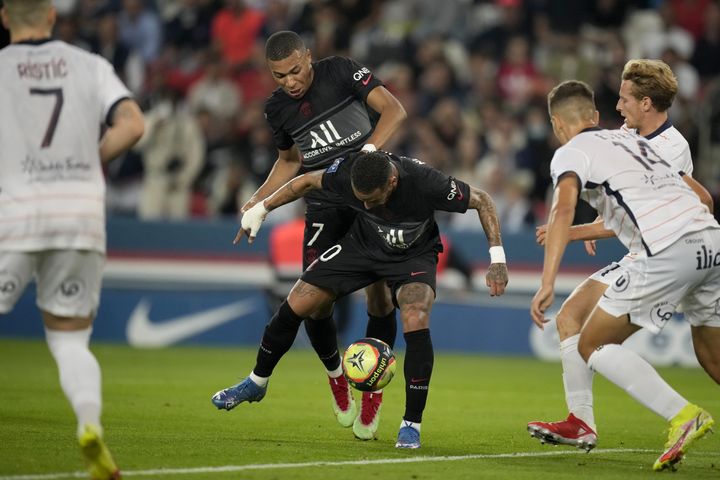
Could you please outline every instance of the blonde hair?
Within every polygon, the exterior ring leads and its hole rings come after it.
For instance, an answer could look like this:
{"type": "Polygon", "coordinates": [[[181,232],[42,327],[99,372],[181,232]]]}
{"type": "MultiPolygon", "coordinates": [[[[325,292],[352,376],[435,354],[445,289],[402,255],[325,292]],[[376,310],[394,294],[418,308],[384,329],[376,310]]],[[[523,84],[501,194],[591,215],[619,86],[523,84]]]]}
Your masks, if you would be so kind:
{"type": "Polygon", "coordinates": [[[27,26],[35,26],[42,25],[47,17],[47,12],[52,6],[52,0],[4,0],[3,5],[10,23],[11,28],[27,26]]]}
{"type": "Polygon", "coordinates": [[[627,62],[622,73],[622,79],[633,82],[631,91],[633,95],[637,100],[641,100],[645,97],[650,98],[655,108],[658,112],[663,112],[669,109],[672,104],[678,89],[678,85],[676,77],[668,65],[664,62],[659,60],[643,59],[635,59],[627,62]]]}

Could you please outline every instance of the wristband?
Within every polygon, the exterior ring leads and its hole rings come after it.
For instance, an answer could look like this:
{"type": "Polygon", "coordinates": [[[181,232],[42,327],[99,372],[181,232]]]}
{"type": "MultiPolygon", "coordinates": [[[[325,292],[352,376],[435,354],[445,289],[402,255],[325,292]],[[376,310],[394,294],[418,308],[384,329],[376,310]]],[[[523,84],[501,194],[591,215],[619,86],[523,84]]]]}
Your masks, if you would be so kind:
{"type": "Polygon", "coordinates": [[[505,253],[502,246],[494,246],[489,248],[489,252],[491,260],[490,264],[497,263],[506,263],[505,253]]]}
{"type": "Polygon", "coordinates": [[[366,143],[361,149],[362,152],[373,152],[377,150],[376,146],[374,144],[366,143]]]}

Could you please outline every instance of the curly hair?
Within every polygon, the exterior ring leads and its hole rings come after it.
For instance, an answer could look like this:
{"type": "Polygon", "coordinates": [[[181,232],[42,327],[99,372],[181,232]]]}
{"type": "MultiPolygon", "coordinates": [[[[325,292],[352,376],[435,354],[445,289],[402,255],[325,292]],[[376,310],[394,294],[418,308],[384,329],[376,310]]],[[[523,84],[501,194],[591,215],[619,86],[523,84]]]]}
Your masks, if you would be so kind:
{"type": "Polygon", "coordinates": [[[357,154],[356,158],[351,168],[351,181],[353,186],[357,191],[365,194],[373,192],[379,188],[383,187],[387,184],[392,172],[389,154],[379,151],[357,154]]]}

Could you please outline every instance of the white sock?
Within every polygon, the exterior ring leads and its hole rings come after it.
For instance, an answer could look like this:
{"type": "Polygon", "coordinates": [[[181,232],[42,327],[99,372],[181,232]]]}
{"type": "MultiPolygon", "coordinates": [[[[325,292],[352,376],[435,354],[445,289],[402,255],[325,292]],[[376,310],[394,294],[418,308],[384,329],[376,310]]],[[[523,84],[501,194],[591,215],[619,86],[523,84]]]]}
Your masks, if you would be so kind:
{"type": "Polygon", "coordinates": [[[588,365],[624,390],[645,406],[668,421],[676,415],[688,402],[663,380],[652,366],[636,353],[620,345],[608,344],[593,352],[589,358],[588,365]]]}
{"type": "Polygon", "coordinates": [[[403,419],[401,422],[400,428],[408,426],[414,429],[419,432],[421,431],[421,423],[419,423],[407,421],[403,419]]]}
{"type": "Polygon", "coordinates": [[[266,387],[269,381],[269,377],[262,377],[258,376],[253,372],[255,371],[251,371],[250,375],[249,373],[249,378],[256,384],[261,387],[266,387]]]}
{"type": "Polygon", "coordinates": [[[340,364],[337,368],[331,371],[330,370],[326,370],[329,377],[332,378],[336,378],[342,375],[343,373],[342,367],[340,364]]]}
{"type": "Polygon", "coordinates": [[[561,358],[563,370],[563,379],[566,401],[569,411],[578,418],[582,420],[596,432],[597,430],[594,419],[592,386],[594,373],[579,354],[577,346],[580,335],[576,334],[560,342],[561,358]]]}
{"type": "Polygon", "coordinates": [[[93,424],[100,427],[101,399],[101,375],[100,366],[88,346],[92,328],[83,330],[67,331],[52,330],[45,328],[46,341],[58,367],[60,384],[76,415],[78,422],[78,433],[81,433],[85,424],[93,424]]]}

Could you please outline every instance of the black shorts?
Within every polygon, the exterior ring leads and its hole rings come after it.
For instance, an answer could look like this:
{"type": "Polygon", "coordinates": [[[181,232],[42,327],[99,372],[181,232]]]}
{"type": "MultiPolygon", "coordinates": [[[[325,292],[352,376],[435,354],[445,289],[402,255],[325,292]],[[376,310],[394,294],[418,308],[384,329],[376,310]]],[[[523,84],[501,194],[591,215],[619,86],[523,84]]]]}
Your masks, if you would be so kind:
{"type": "Polygon", "coordinates": [[[350,236],[346,236],[337,244],[324,251],[312,265],[306,269],[301,278],[305,282],[315,286],[329,290],[338,298],[363,288],[379,280],[385,280],[392,292],[393,303],[397,306],[396,292],[404,284],[420,282],[429,285],[435,293],[436,287],[436,275],[438,256],[435,250],[395,262],[373,260],[359,250],[354,239],[350,236]]]}
{"type": "Polygon", "coordinates": [[[350,208],[341,206],[329,207],[323,204],[319,209],[308,201],[306,210],[303,246],[303,271],[325,251],[340,241],[347,232],[355,219],[356,211],[350,208]]]}

